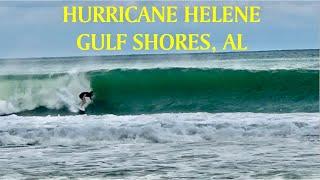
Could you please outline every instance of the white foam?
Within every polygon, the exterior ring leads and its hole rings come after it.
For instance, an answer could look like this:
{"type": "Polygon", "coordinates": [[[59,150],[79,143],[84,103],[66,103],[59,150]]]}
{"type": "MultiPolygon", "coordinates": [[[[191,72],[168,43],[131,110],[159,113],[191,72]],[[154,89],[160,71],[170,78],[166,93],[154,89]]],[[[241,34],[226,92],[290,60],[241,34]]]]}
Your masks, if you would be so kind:
{"type": "Polygon", "coordinates": [[[42,78],[32,79],[6,79],[0,81],[0,114],[6,114],[19,112],[27,110],[32,110],[38,107],[42,106],[51,109],[60,109],[63,107],[67,107],[70,111],[75,112],[79,110],[78,105],[80,101],[78,95],[81,91],[85,91],[90,90],[90,83],[84,74],[66,74],[66,75],[48,78],[40,79],[42,78]]]}
{"type": "Polygon", "coordinates": [[[278,114],[248,113],[220,113],[216,114],[204,113],[182,113],[180,114],[159,114],[128,116],[117,116],[113,115],[93,116],[81,115],[83,116],[29,117],[22,117],[14,115],[4,117],[0,117],[0,145],[4,146],[15,145],[54,144],[78,144],[107,143],[111,141],[127,142],[138,141],[156,143],[160,143],[186,141],[190,142],[209,141],[235,139],[240,139],[261,138],[265,139],[272,138],[294,138],[292,139],[314,138],[319,142],[320,130],[320,113],[300,113],[278,114]]]}

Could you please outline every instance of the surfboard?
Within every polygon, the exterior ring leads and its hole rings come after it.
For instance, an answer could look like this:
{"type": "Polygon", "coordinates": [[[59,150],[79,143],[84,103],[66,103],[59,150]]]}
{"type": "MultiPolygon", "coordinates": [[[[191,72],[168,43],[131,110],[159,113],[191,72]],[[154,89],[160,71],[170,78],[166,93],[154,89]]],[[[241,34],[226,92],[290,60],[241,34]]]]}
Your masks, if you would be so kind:
{"type": "Polygon", "coordinates": [[[10,113],[8,114],[0,114],[0,118],[2,116],[6,116],[15,115],[15,113],[10,113]]]}
{"type": "Polygon", "coordinates": [[[82,106],[77,106],[78,110],[78,114],[86,114],[85,106],[81,107],[82,106]]]}
{"type": "Polygon", "coordinates": [[[85,110],[79,110],[78,114],[82,114],[80,115],[85,114],[86,114],[85,110]]]}

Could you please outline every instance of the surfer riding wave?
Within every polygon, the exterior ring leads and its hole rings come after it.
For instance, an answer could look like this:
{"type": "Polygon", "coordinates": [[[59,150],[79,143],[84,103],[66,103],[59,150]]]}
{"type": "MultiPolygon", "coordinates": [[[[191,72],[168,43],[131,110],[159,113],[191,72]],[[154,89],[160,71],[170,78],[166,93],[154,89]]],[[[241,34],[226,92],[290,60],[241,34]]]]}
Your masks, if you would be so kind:
{"type": "Polygon", "coordinates": [[[89,91],[91,92],[83,92],[79,94],[79,97],[81,100],[80,106],[83,107],[86,103],[87,102],[86,99],[87,97],[90,98],[91,101],[93,96],[93,91],[89,91]]]}

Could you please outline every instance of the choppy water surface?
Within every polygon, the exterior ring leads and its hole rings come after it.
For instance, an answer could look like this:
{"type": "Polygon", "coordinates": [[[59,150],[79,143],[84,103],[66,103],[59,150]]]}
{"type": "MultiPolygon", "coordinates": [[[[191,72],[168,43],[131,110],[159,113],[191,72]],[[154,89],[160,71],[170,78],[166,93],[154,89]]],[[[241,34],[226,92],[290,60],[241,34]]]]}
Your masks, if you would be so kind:
{"type": "Polygon", "coordinates": [[[29,117],[8,116],[0,118],[1,125],[0,140],[0,174],[2,178],[55,178],[59,177],[76,178],[138,179],[207,179],[211,178],[222,179],[269,179],[273,178],[290,179],[320,179],[320,155],[319,151],[320,145],[320,114],[316,113],[265,114],[249,113],[231,113],[221,114],[193,113],[191,114],[163,114],[128,116],[116,116],[112,115],[98,116],[29,117]]]}

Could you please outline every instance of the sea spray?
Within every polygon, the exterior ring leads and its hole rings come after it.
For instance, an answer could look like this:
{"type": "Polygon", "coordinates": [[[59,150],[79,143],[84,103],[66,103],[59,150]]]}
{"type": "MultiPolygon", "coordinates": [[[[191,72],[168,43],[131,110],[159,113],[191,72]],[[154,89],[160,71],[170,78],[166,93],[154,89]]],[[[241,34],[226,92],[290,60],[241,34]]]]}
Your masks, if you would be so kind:
{"type": "Polygon", "coordinates": [[[0,87],[1,91],[0,98],[0,114],[14,113],[28,110],[32,110],[39,107],[44,107],[50,109],[60,109],[64,107],[68,108],[72,112],[78,112],[76,107],[80,100],[77,95],[82,91],[89,90],[90,88],[90,83],[84,74],[64,74],[62,75],[32,75],[20,76],[0,77],[0,87]]]}

